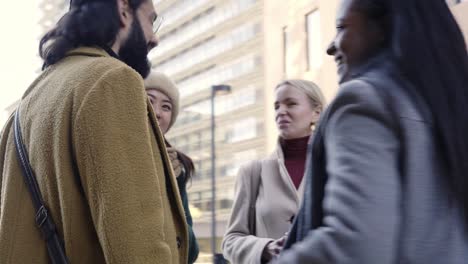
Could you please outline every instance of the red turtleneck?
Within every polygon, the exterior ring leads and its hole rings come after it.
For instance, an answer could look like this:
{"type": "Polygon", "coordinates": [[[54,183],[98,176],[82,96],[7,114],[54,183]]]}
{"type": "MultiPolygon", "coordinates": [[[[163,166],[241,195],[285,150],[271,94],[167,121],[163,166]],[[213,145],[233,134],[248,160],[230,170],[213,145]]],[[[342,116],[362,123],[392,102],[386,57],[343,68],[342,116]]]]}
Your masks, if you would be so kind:
{"type": "Polygon", "coordinates": [[[298,189],[303,177],[305,168],[305,164],[307,149],[307,144],[309,140],[309,136],[306,137],[286,140],[287,139],[280,139],[282,149],[284,154],[285,161],[285,165],[290,176],[297,190],[298,189]]]}

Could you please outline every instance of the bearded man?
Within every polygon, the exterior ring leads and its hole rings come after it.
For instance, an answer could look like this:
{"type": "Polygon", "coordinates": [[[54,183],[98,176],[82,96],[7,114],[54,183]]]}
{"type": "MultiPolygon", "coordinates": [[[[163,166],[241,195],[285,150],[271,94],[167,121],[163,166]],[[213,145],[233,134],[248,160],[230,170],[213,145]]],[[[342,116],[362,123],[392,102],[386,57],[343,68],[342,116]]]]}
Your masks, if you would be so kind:
{"type": "Polygon", "coordinates": [[[35,217],[45,216],[54,220],[56,233],[62,242],[64,252],[70,263],[187,263],[187,228],[184,211],[159,127],[145,91],[143,80],[151,69],[146,55],[157,43],[156,32],[161,22],[150,0],[73,0],[69,10],[40,42],[40,54],[44,61],[43,72],[31,85],[22,98],[17,113],[22,139],[48,214],[36,213],[28,187],[24,180],[14,141],[14,115],[6,124],[0,138],[0,263],[49,263],[48,246],[36,224],[42,225],[35,217]]]}

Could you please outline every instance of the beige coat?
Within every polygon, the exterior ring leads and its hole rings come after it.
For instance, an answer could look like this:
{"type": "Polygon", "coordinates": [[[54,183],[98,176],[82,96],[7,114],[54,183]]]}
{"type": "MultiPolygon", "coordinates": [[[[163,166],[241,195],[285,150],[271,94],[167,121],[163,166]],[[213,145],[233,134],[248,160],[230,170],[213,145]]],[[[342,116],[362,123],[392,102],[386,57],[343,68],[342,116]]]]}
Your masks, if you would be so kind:
{"type": "MultiPolygon", "coordinates": [[[[59,235],[64,241],[66,253],[71,263],[180,263],[187,264],[187,227],[176,181],[170,166],[162,135],[145,92],[142,78],[132,69],[120,61],[111,57],[104,50],[93,48],[80,48],[69,53],[67,57],[55,65],[50,67],[35,81],[24,95],[20,108],[23,138],[44,199],[57,226],[59,235]],[[167,165],[169,173],[165,173],[167,165]]],[[[13,140],[12,118],[10,119],[0,137],[0,263],[49,263],[45,243],[34,223],[34,212],[29,192],[26,188],[16,155],[13,140]]]]}
{"type": "Polygon", "coordinates": [[[227,230],[222,243],[224,257],[234,264],[255,264],[260,263],[262,252],[267,243],[275,239],[281,238],[291,227],[291,218],[297,213],[302,197],[304,183],[301,183],[299,190],[296,189],[287,171],[284,160],[284,156],[279,144],[276,151],[269,157],[260,161],[254,161],[242,166],[239,171],[235,189],[236,189],[233,207],[227,230]],[[248,220],[250,211],[250,205],[253,199],[256,199],[256,217],[256,235],[250,233],[248,220]],[[253,175],[259,162],[261,162],[261,178],[257,197],[252,193],[251,182],[251,177],[256,177],[253,175]]]}

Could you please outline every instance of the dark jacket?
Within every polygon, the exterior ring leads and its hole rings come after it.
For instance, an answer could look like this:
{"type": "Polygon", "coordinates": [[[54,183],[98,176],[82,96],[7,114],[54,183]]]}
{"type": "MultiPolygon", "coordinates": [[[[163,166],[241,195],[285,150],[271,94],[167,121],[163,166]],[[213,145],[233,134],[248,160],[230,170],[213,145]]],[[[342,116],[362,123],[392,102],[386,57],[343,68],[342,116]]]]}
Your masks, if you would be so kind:
{"type": "Polygon", "coordinates": [[[189,207],[187,191],[186,190],[186,178],[184,171],[177,179],[179,190],[185,212],[186,220],[188,227],[189,242],[188,255],[188,263],[191,264],[195,262],[198,257],[199,249],[197,241],[195,235],[193,231],[193,222],[189,207]]]}
{"type": "Polygon", "coordinates": [[[309,149],[305,192],[302,206],[291,231],[284,251],[274,263],[338,263],[382,264],[399,263],[422,264],[427,263],[466,263],[468,256],[468,239],[459,210],[451,200],[442,179],[447,170],[443,163],[444,157],[438,146],[429,108],[416,96],[408,93],[409,83],[402,79],[396,68],[385,55],[381,55],[354,74],[354,79],[341,85],[338,95],[323,115],[313,143],[309,149]]]}

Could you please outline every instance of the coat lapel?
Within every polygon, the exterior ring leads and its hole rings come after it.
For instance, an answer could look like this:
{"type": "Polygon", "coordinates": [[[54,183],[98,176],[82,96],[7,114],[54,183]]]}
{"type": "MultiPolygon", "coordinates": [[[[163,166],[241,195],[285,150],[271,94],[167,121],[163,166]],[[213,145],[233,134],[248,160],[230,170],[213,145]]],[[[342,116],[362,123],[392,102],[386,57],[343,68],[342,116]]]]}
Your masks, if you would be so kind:
{"type": "Polygon", "coordinates": [[[167,194],[169,197],[170,201],[173,200],[172,206],[177,206],[177,211],[181,220],[184,224],[185,232],[188,239],[188,232],[186,219],[185,212],[181,198],[179,194],[177,182],[172,170],[164,139],[150,102],[148,98],[147,102],[148,116],[152,127],[155,133],[156,139],[161,152],[161,156],[164,168],[165,175],[166,179],[166,184],[167,194]]]}
{"type": "Polygon", "coordinates": [[[304,178],[301,182],[301,183],[298,190],[295,186],[294,184],[285,165],[284,153],[283,152],[280,144],[278,141],[277,147],[274,153],[272,158],[276,159],[278,164],[281,179],[284,184],[291,195],[295,200],[298,205],[301,203],[303,197],[304,189],[304,178]]]}

